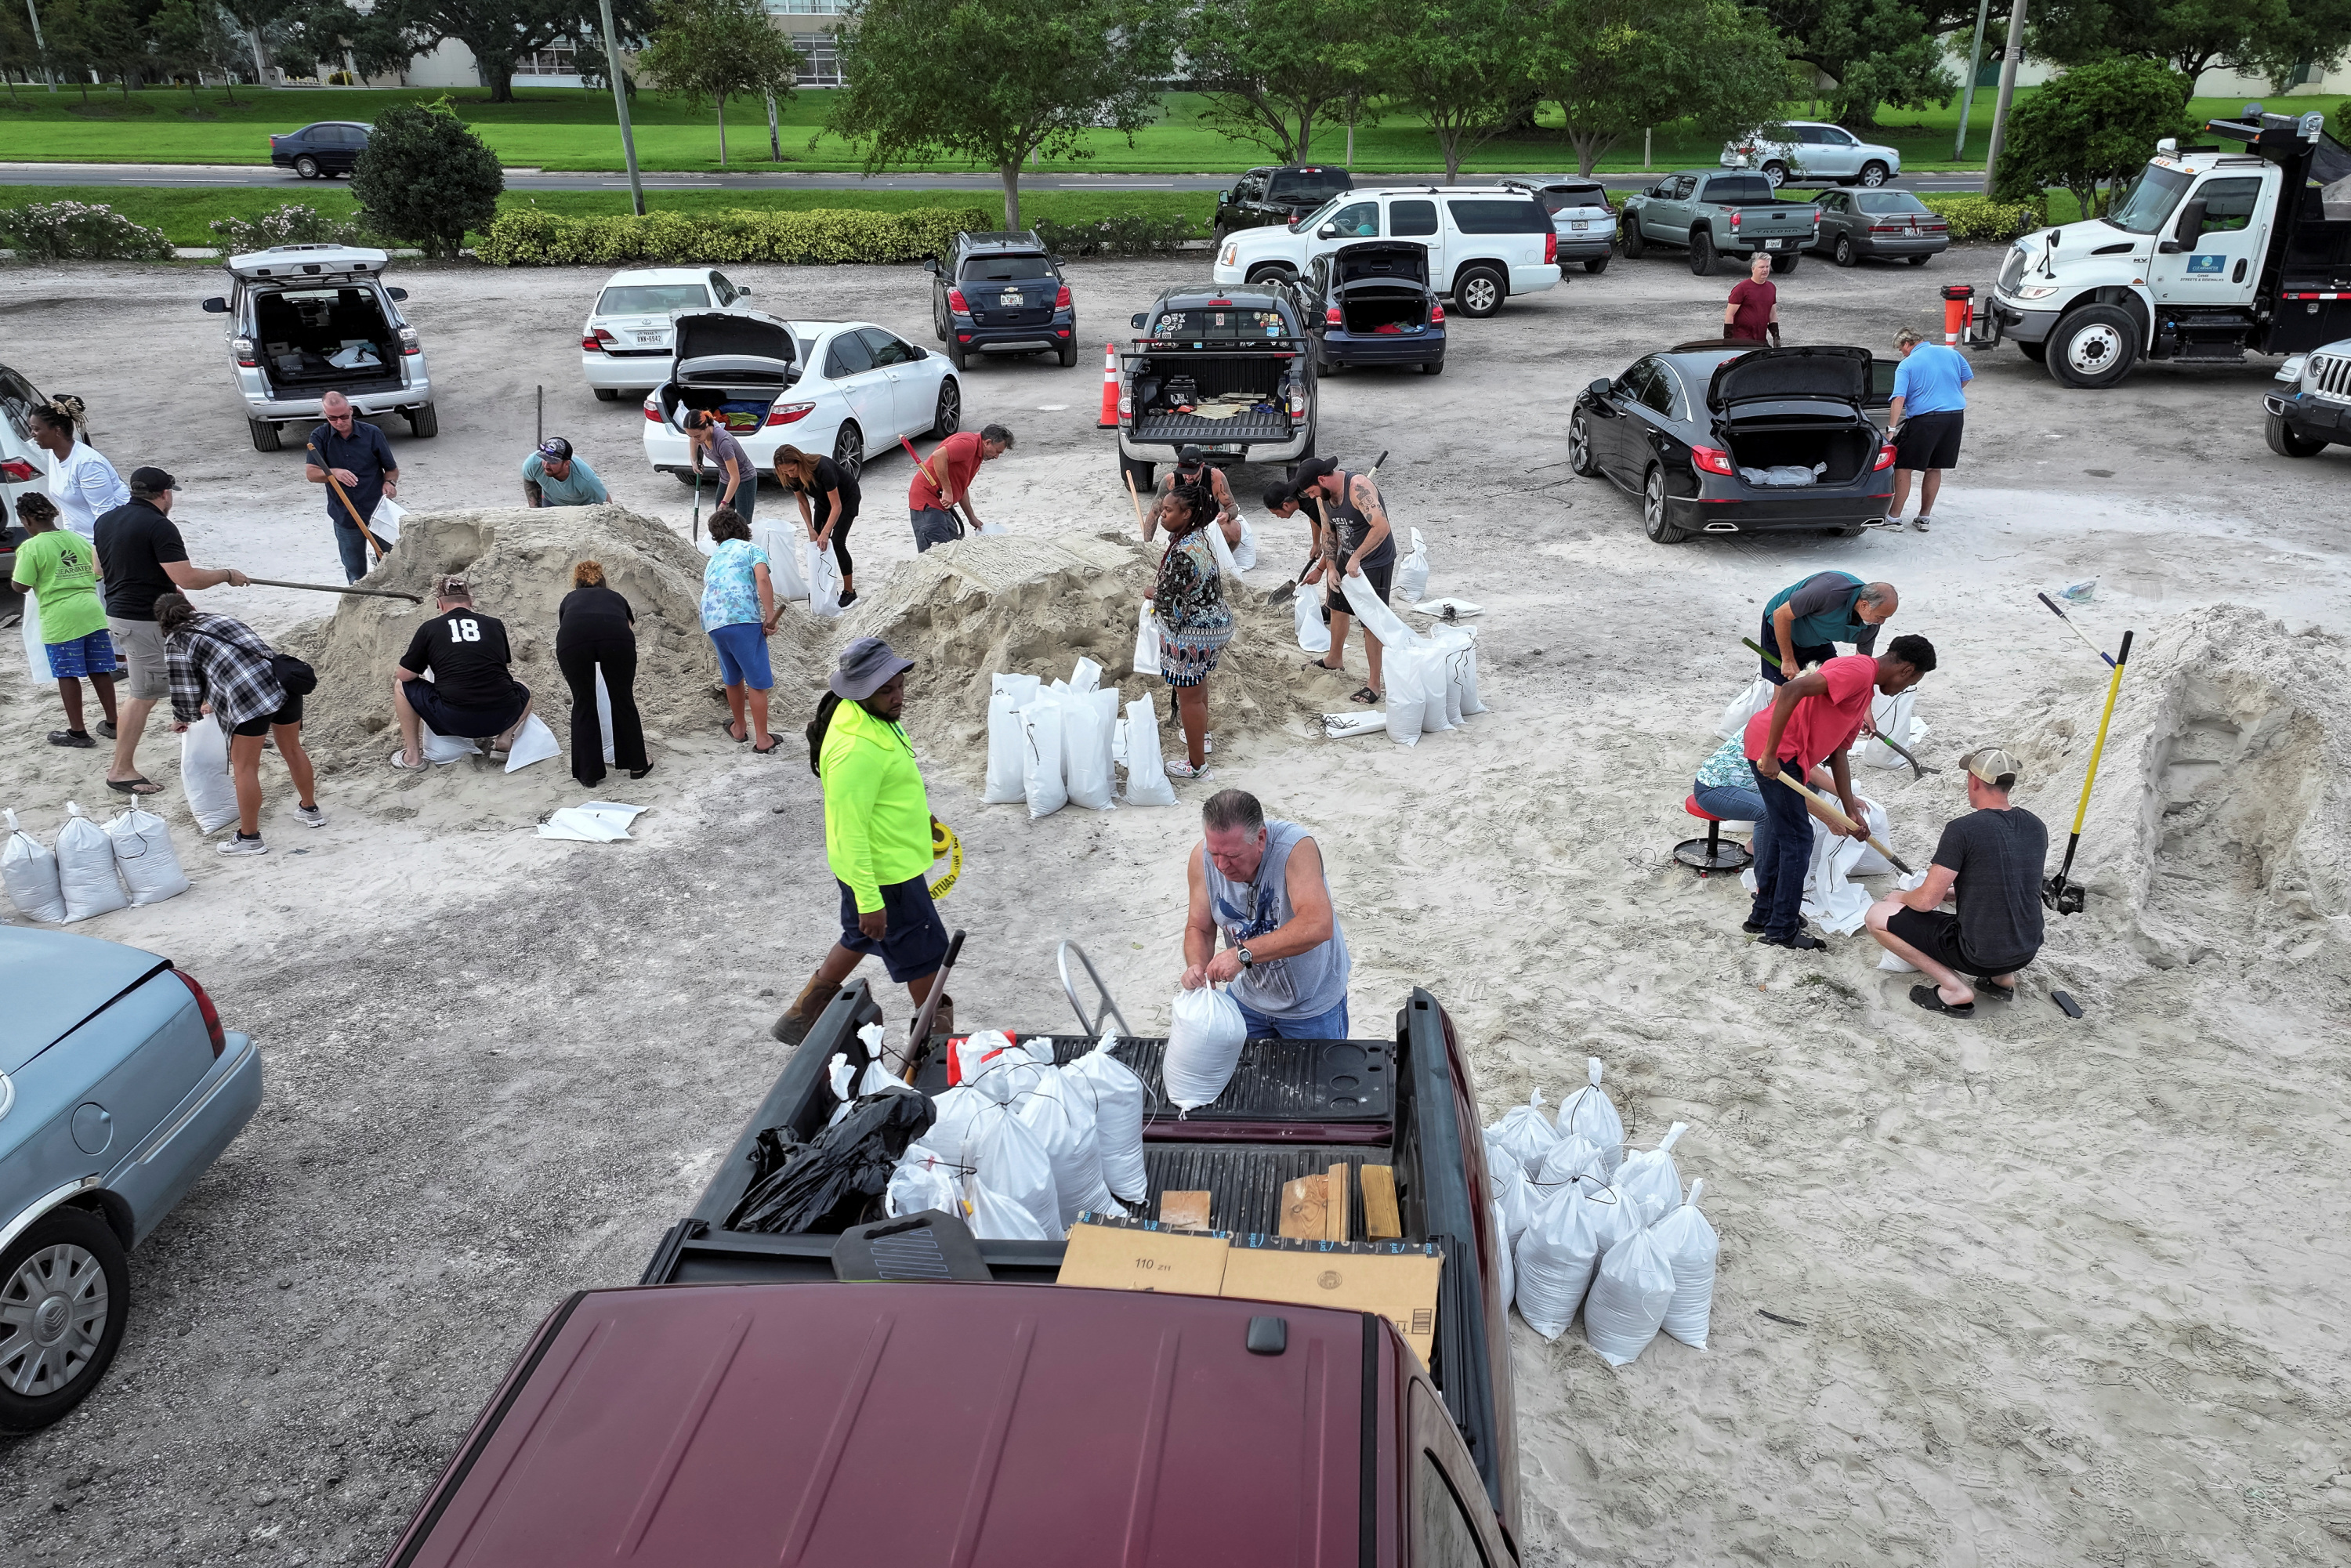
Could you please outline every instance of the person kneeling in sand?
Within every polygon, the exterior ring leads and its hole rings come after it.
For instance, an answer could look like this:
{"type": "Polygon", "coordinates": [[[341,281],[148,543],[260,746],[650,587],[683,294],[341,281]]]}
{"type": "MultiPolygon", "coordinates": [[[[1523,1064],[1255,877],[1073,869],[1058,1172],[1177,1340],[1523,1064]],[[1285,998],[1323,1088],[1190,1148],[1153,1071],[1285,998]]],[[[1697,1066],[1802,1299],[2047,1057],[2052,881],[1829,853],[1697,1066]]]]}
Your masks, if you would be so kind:
{"type": "Polygon", "coordinates": [[[510,674],[512,656],[504,622],[475,611],[466,580],[454,574],[434,580],[438,615],[420,624],[393,674],[393,702],[403,744],[389,759],[395,770],[416,771],[426,768],[421,729],[429,726],[436,734],[451,738],[486,739],[492,755],[506,753],[529,716],[532,699],[528,688],[510,674]]]}
{"type": "Polygon", "coordinates": [[[2009,803],[2019,768],[2013,758],[1999,747],[1983,747],[1961,758],[1971,812],[1947,823],[1923,883],[1873,904],[1865,920],[1872,936],[1886,949],[1929,976],[1937,984],[1913,986],[1910,999],[1926,1009],[1959,1017],[1971,1016],[1978,996],[2013,999],[2020,972],[2037,955],[2044,936],[2041,887],[2048,844],[2046,826],[2030,811],[2009,803]],[[1956,914],[1940,910],[1947,894],[1956,899],[1956,914]]]}

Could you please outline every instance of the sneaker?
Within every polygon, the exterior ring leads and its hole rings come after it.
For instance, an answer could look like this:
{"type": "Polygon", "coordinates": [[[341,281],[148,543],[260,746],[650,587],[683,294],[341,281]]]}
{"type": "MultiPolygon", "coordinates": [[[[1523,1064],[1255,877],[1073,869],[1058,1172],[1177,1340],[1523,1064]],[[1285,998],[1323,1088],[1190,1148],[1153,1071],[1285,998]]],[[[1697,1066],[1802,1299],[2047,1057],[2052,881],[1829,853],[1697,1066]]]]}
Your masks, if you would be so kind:
{"type": "Polygon", "coordinates": [[[852,606],[857,601],[858,594],[853,589],[841,593],[837,601],[838,606],[844,610],[852,606]]]}
{"type": "Polygon", "coordinates": [[[1921,513],[1913,519],[1912,527],[1917,531],[1923,533],[1930,531],[1931,518],[1928,514],[1921,513]]]}
{"type": "Polygon", "coordinates": [[[1177,779],[1204,779],[1211,776],[1211,771],[1205,764],[1196,768],[1188,761],[1170,759],[1165,762],[1165,770],[1170,778],[1177,779]]]}
{"type": "Polygon", "coordinates": [[[1784,940],[1777,940],[1766,936],[1760,939],[1760,945],[1773,946],[1797,951],[1824,950],[1828,945],[1823,941],[1802,931],[1784,940]]]}
{"type": "Polygon", "coordinates": [[[74,730],[61,730],[47,733],[47,738],[49,745],[64,747],[79,748],[93,748],[97,743],[87,731],[74,730]]]}
{"type": "Polygon", "coordinates": [[[326,825],[327,821],[321,809],[316,805],[302,806],[298,804],[292,813],[298,821],[310,828],[321,828],[326,825]]]}
{"type": "Polygon", "coordinates": [[[1751,936],[1761,936],[1767,928],[1766,923],[1753,920],[1742,921],[1741,930],[1745,933],[1751,936]]]}
{"type": "Polygon", "coordinates": [[[118,730],[115,722],[110,720],[103,720],[95,727],[97,735],[110,740],[118,738],[118,730]]]}
{"type": "Polygon", "coordinates": [[[240,831],[229,840],[221,841],[215,846],[218,853],[227,856],[255,856],[268,853],[267,847],[259,834],[247,838],[240,831]]]}

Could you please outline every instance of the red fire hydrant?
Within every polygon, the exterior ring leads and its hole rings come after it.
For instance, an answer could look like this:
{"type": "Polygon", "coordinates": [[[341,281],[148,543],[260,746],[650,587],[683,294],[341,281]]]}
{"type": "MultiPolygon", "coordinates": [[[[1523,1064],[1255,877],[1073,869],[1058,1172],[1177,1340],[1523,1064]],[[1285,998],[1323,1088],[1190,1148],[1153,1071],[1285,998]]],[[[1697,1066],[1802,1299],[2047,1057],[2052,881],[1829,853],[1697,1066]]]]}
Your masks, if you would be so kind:
{"type": "Polygon", "coordinates": [[[1941,296],[1945,303],[1945,346],[1957,347],[1971,324],[1973,287],[1966,284],[1949,284],[1942,287],[1941,296]]]}

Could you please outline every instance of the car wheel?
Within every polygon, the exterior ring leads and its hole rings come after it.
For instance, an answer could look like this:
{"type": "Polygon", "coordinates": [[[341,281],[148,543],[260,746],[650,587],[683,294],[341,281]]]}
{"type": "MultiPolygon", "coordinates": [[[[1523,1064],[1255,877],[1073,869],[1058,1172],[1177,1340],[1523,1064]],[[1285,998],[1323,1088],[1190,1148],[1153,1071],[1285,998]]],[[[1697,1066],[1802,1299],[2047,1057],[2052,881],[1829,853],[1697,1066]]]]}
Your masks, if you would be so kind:
{"type": "Polygon", "coordinates": [[[1788,177],[1789,170],[1782,162],[1771,161],[1763,164],[1761,171],[1769,184],[1775,191],[1782,186],[1788,177]]]}
{"type": "Polygon", "coordinates": [[[1667,506],[1667,495],[1662,468],[1653,463],[1645,479],[1643,492],[1643,516],[1645,531],[1653,541],[1662,544],[1677,544],[1687,538],[1687,533],[1670,520],[1667,506]]]}
{"type": "Polygon", "coordinates": [[[2314,440],[2300,436],[2282,416],[2273,413],[2266,415],[2264,432],[2266,444],[2274,454],[2292,458],[2306,458],[2321,453],[2328,443],[2323,440],[2314,440]]]}
{"type": "Polygon", "coordinates": [[[1130,478],[1137,495],[1150,493],[1155,478],[1155,464],[1131,458],[1122,453],[1120,456],[1120,470],[1122,477],[1122,488],[1130,478]]]}
{"type": "Polygon", "coordinates": [[[1917,255],[1907,258],[1908,265],[1915,267],[1923,267],[1928,264],[1932,258],[1932,255],[1917,255]]]}
{"type": "Polygon", "coordinates": [[[2093,304],[2065,315],[2048,339],[2047,368],[2062,384],[2079,389],[2103,389],[2118,383],[2128,372],[2137,357],[2139,333],[2135,317],[2119,306],[2093,304]]]}
{"type": "Polygon", "coordinates": [[[1473,319],[1489,318],[1499,310],[1507,294],[1507,280],[1491,267],[1475,267],[1456,277],[1453,293],[1462,315],[1473,319]]]}
{"type": "Polygon", "coordinates": [[[279,450],[281,444],[279,426],[273,422],[248,419],[249,431],[253,446],[258,452],[268,453],[279,450]]]}
{"type": "Polygon", "coordinates": [[[1077,329],[1073,324],[1070,340],[1061,346],[1058,351],[1058,364],[1062,368],[1073,368],[1078,364],[1079,351],[1076,336],[1077,329]]]}
{"type": "Polygon", "coordinates": [[[1863,187],[1874,189],[1883,186],[1890,176],[1890,172],[1885,163],[1874,160],[1865,164],[1859,175],[1859,183],[1863,187]]]}
{"type": "Polygon", "coordinates": [[[1593,457],[1589,424],[1585,414],[1580,411],[1572,417],[1569,444],[1569,463],[1573,473],[1582,477],[1599,477],[1601,471],[1593,457]]]}
{"type": "Polygon", "coordinates": [[[430,438],[438,434],[437,410],[434,404],[428,403],[403,412],[413,435],[418,438],[430,438]]]}
{"type": "Polygon", "coordinates": [[[1420,374],[1430,376],[1439,375],[1443,372],[1445,361],[1441,359],[1419,362],[1420,374]]]}
{"type": "Polygon", "coordinates": [[[1780,253],[1771,256],[1772,273],[1779,275],[1791,274],[1796,270],[1801,261],[1801,255],[1797,253],[1780,253]]]}
{"type": "Polygon", "coordinates": [[[1690,235],[1688,255],[1689,269],[1694,276],[1708,277],[1714,271],[1717,256],[1710,232],[1703,230],[1695,230],[1690,235]]]}
{"type": "Polygon", "coordinates": [[[1251,284],[1291,281],[1296,276],[1294,270],[1286,265],[1275,263],[1258,265],[1248,273],[1246,281],[1251,284]]]}
{"type": "Polygon", "coordinates": [[[1849,235],[1840,235],[1835,243],[1833,254],[1833,260],[1837,267],[1849,268],[1857,266],[1860,257],[1849,235]]]}
{"type": "Polygon", "coordinates": [[[959,383],[951,378],[942,379],[935,407],[934,421],[926,434],[932,439],[943,439],[956,433],[960,426],[961,404],[959,383]]]}
{"type": "Polygon", "coordinates": [[[315,159],[306,154],[298,157],[295,161],[293,167],[298,177],[307,180],[314,180],[320,177],[320,168],[315,159]]]}
{"type": "Polygon", "coordinates": [[[2046,344],[2040,342],[2019,342],[2018,347],[2028,361],[2036,363],[2045,363],[2046,354],[2046,344]]]}
{"type": "Polygon", "coordinates": [[[1627,258],[1639,259],[1646,254],[1646,243],[1641,232],[1635,216],[1628,214],[1622,221],[1620,226],[1621,242],[1627,258]]]}
{"type": "Polygon", "coordinates": [[[617,402],[621,394],[617,389],[594,388],[594,394],[599,401],[607,402],[617,402]]]}
{"type": "Polygon", "coordinates": [[[1585,259],[1583,266],[1587,274],[1597,275],[1605,271],[1612,258],[1607,256],[1598,256],[1585,259]]]}
{"type": "Polygon", "coordinates": [[[969,363],[969,356],[965,346],[959,342],[950,340],[947,345],[946,354],[955,370],[960,372],[967,371],[969,363]]]}
{"type": "MultiPolygon", "coordinates": [[[[833,460],[852,480],[861,475],[864,454],[861,430],[853,421],[844,421],[838,431],[832,452],[833,460]]],[[[946,394],[946,388],[954,384],[950,382],[943,384],[942,394],[943,402],[946,394]]]]}
{"type": "Polygon", "coordinates": [[[66,1415],[97,1385],[116,1354],[127,1321],[130,1294],[122,1246],[103,1218],[78,1207],[60,1207],[38,1218],[0,1259],[0,1435],[22,1436],[49,1426],[66,1415]]]}
{"type": "Polygon", "coordinates": [[[673,475],[683,486],[691,490],[697,487],[697,476],[691,469],[682,469],[674,470],[673,475]]]}
{"type": "Polygon", "coordinates": [[[1229,234],[1223,225],[1217,224],[1212,226],[1211,253],[1221,250],[1229,234]]]}

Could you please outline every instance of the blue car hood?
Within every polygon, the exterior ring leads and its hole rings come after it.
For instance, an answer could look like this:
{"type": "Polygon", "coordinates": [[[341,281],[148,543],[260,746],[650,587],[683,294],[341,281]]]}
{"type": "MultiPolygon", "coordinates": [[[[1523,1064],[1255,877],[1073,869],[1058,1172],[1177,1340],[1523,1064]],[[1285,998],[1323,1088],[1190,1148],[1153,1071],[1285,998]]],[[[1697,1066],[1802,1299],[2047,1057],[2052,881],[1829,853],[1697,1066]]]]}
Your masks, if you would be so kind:
{"type": "Polygon", "coordinates": [[[157,955],[115,943],[59,932],[0,928],[0,1072],[14,1072],[129,990],[169,963],[157,955]]]}

